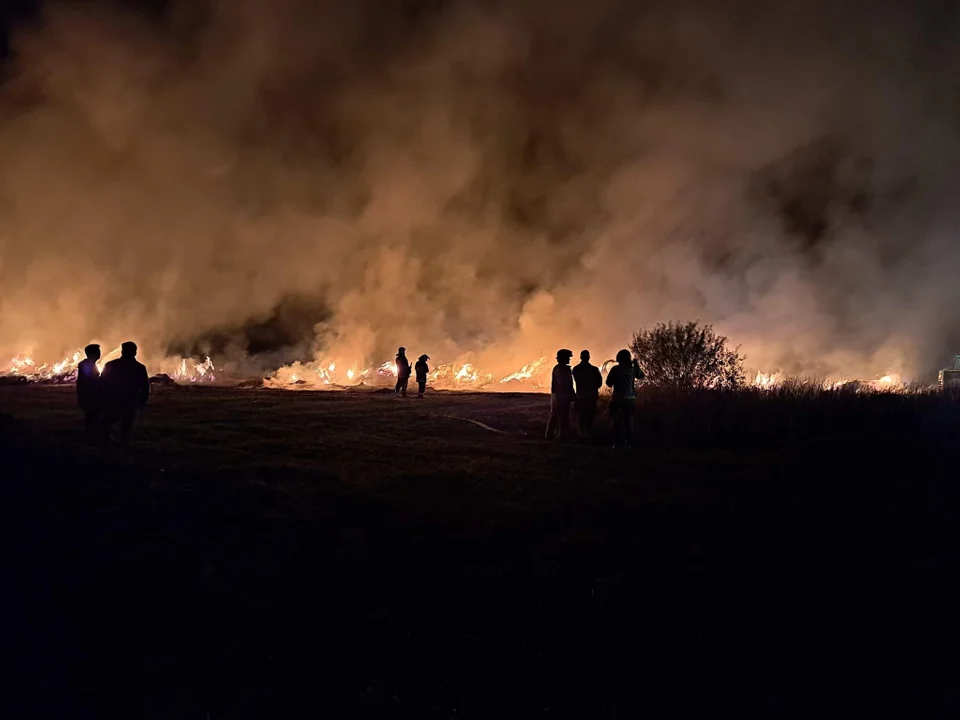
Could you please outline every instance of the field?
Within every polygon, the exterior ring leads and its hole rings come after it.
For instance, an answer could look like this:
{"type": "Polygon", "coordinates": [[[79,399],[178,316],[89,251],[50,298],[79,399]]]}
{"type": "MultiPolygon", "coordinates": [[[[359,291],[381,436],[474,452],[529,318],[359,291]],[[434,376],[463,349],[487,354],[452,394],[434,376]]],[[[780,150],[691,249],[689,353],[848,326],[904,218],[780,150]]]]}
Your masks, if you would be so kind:
{"type": "Polygon", "coordinates": [[[312,393],[194,387],[159,388],[141,416],[130,453],[85,443],[72,387],[0,386],[4,592],[5,702],[19,710],[7,717],[106,717],[206,718],[334,716],[626,718],[650,711],[754,710],[775,715],[882,708],[923,716],[956,712],[960,699],[953,660],[960,507],[955,459],[960,406],[948,396],[788,392],[667,396],[641,392],[636,449],[614,452],[602,436],[594,445],[544,442],[547,396],[437,393],[420,401],[369,391],[312,393]]]}

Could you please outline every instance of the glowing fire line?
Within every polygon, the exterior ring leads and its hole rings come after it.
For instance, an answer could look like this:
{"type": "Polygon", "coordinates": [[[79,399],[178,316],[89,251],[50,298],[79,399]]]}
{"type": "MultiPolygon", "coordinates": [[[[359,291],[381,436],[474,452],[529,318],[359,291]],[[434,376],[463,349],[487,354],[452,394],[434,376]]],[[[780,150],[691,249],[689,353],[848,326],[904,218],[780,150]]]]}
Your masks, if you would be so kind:
{"type": "MultiPolygon", "coordinates": [[[[50,364],[39,364],[29,355],[19,354],[12,358],[6,371],[0,371],[0,377],[16,377],[31,382],[68,383],[76,381],[77,367],[84,357],[84,353],[78,349],[57,362],[50,364]]],[[[206,357],[203,363],[195,363],[184,358],[180,359],[170,377],[177,383],[189,383],[212,382],[216,380],[215,367],[210,357],[206,357]]],[[[107,363],[121,356],[121,351],[118,347],[104,355],[96,364],[101,373],[107,363]]]]}
{"type": "Polygon", "coordinates": [[[897,392],[902,393],[909,392],[909,385],[899,374],[891,372],[871,380],[844,378],[828,378],[824,380],[807,380],[800,378],[785,376],[783,372],[778,371],[771,373],[758,372],[752,384],[754,388],[762,390],[775,390],[791,383],[817,387],[824,390],[846,390],[884,392],[897,392]]]}
{"type": "MultiPolygon", "coordinates": [[[[366,366],[360,363],[331,359],[320,363],[295,364],[280,369],[264,381],[265,386],[277,388],[310,387],[343,387],[391,384],[398,374],[396,363],[390,360],[375,366],[366,366]]],[[[514,386],[527,390],[541,391],[548,388],[553,362],[549,357],[542,357],[523,366],[517,371],[501,376],[478,370],[472,362],[439,364],[428,373],[428,385],[437,389],[470,390],[485,390],[507,389],[514,386]]],[[[871,380],[840,378],[813,381],[786,376],[781,370],[769,373],[758,372],[752,382],[753,389],[772,391],[795,383],[827,390],[853,390],[859,392],[910,392],[908,385],[899,374],[891,372],[871,380]]],[[[11,359],[8,369],[0,372],[0,376],[18,377],[31,382],[67,383],[75,380],[77,364],[83,359],[82,350],[76,350],[56,362],[38,364],[31,355],[19,354],[11,359]]],[[[216,367],[208,355],[201,363],[180,357],[170,377],[178,384],[216,382],[216,367]]],[[[101,371],[108,361],[120,356],[120,348],[115,348],[96,363],[101,371]]],[[[608,361],[602,364],[601,371],[605,374],[614,362],[608,361]]]]}

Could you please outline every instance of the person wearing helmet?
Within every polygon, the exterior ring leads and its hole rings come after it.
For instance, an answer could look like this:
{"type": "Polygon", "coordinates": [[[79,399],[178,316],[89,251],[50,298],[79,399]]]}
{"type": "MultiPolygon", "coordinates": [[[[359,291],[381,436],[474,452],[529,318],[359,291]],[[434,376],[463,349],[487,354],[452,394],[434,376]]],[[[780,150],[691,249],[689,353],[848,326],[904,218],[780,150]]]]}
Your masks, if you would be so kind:
{"type": "Polygon", "coordinates": [[[429,369],[427,362],[430,359],[428,355],[424,354],[418,358],[418,360],[415,365],[416,378],[418,386],[418,391],[417,398],[422,399],[424,395],[429,369]]]}
{"type": "Polygon", "coordinates": [[[623,349],[617,353],[616,360],[617,364],[611,368],[607,376],[606,385],[613,390],[610,405],[610,410],[613,427],[614,447],[629,447],[631,443],[633,425],[636,409],[636,399],[635,382],[643,379],[644,375],[638,364],[627,349],[623,349]]]}
{"type": "Polygon", "coordinates": [[[396,358],[397,376],[397,382],[395,388],[395,395],[406,397],[407,388],[411,372],[410,363],[406,356],[404,347],[399,347],[396,358]]]}
{"type": "Polygon", "coordinates": [[[600,369],[590,363],[590,354],[588,350],[582,350],[580,354],[581,362],[571,370],[576,389],[575,404],[578,432],[581,439],[588,439],[592,435],[599,391],[603,383],[600,369]]]}
{"type": "Polygon", "coordinates": [[[545,435],[546,439],[551,440],[558,437],[562,440],[566,440],[569,434],[570,407],[575,397],[573,378],[570,367],[570,362],[573,352],[567,349],[562,349],[557,352],[557,365],[553,368],[551,383],[551,403],[550,414],[545,435]]]}

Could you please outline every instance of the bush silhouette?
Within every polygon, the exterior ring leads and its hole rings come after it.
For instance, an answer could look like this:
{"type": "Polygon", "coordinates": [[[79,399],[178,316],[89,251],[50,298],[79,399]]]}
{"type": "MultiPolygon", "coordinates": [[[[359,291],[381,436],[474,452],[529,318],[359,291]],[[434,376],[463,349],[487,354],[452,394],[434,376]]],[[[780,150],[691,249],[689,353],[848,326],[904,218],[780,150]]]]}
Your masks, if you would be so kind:
{"type": "Polygon", "coordinates": [[[711,325],[701,326],[698,322],[660,324],[634,333],[631,348],[646,377],[646,381],[653,386],[680,389],[734,389],[742,387],[745,379],[743,363],[744,358],[738,354],[739,348],[727,349],[727,338],[716,334],[711,325]]]}

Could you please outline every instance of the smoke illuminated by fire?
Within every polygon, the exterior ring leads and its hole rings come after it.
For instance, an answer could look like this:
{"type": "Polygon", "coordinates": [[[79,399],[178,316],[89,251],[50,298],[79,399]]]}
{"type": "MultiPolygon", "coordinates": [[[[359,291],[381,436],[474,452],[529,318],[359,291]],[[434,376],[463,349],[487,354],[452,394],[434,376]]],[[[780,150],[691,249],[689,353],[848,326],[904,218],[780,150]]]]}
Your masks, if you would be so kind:
{"type": "Polygon", "coordinates": [[[69,377],[76,365],[75,348],[96,337],[107,347],[134,338],[149,369],[187,383],[264,376],[275,386],[324,387],[388,384],[397,372],[388,359],[401,343],[443,359],[428,378],[436,388],[544,389],[557,347],[616,354],[634,331],[658,321],[700,319],[741,345],[758,387],[777,387],[790,376],[872,378],[879,388],[903,384],[893,374],[929,379],[960,350],[960,285],[955,280],[960,151],[955,116],[958,10],[942,3],[895,3],[867,14],[852,0],[837,0],[822,14],[801,0],[651,0],[530,0],[424,3],[344,3],[174,0],[156,17],[102,3],[48,3],[40,21],[17,32],[0,78],[0,358],[14,358],[1,372],[44,382],[69,377]]]}

